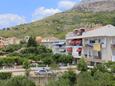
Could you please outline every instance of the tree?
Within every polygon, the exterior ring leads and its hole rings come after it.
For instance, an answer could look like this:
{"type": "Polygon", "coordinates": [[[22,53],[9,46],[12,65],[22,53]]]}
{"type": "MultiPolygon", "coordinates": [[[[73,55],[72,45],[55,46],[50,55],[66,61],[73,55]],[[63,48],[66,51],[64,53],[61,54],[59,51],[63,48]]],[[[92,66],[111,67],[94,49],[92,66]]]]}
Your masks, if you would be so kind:
{"type": "Polygon", "coordinates": [[[10,79],[5,83],[4,84],[3,86],[35,86],[35,83],[26,77],[20,76],[16,76],[18,77],[14,77],[10,79]]]}
{"type": "Polygon", "coordinates": [[[69,81],[70,80],[61,78],[58,80],[53,80],[49,82],[47,86],[71,86],[69,85],[69,81]]]}
{"type": "Polygon", "coordinates": [[[20,49],[21,49],[22,45],[8,45],[8,46],[2,49],[2,51],[8,53],[12,53],[20,49]]]}
{"type": "Polygon", "coordinates": [[[81,60],[80,58],[78,65],[77,64],[78,70],[83,71],[87,71],[87,64],[83,58],[81,60]]]}
{"type": "Polygon", "coordinates": [[[66,72],[63,76],[62,74],[62,78],[66,80],[66,79],[69,80],[69,84],[70,86],[74,86],[76,83],[77,78],[76,75],[77,77],[76,73],[73,72],[73,71],[70,71],[66,72]]]}
{"type": "Polygon", "coordinates": [[[94,68],[98,71],[100,71],[104,73],[104,72],[108,72],[106,65],[102,63],[103,64],[97,64],[94,68]]]}
{"type": "Polygon", "coordinates": [[[115,62],[114,62],[108,61],[110,62],[105,63],[106,67],[111,70],[112,73],[115,73],[115,62]]]}
{"type": "Polygon", "coordinates": [[[23,68],[25,68],[25,73],[28,78],[30,71],[30,62],[29,64],[28,60],[25,60],[23,63],[23,68]]]}
{"type": "Polygon", "coordinates": [[[36,47],[37,45],[36,40],[35,42],[35,38],[31,37],[30,37],[27,44],[27,47],[36,47]]]}
{"type": "Polygon", "coordinates": [[[64,79],[63,78],[59,79],[59,81],[57,82],[57,86],[71,86],[69,84],[69,80],[68,79],[64,79]]]}
{"type": "Polygon", "coordinates": [[[115,73],[115,64],[113,65],[111,65],[111,72],[114,73],[115,73]]]}
{"type": "Polygon", "coordinates": [[[5,81],[1,80],[0,81],[0,86],[4,86],[5,81]]]}
{"type": "Polygon", "coordinates": [[[65,72],[62,76],[55,80],[51,80],[48,84],[47,86],[75,86],[77,77],[76,78],[76,73],[75,73],[72,71],[67,71],[69,72],[65,72]]]}
{"type": "Polygon", "coordinates": [[[73,60],[72,55],[66,55],[65,62],[68,63],[72,63],[72,58],[73,60]]]}
{"type": "Polygon", "coordinates": [[[108,62],[110,63],[105,63],[97,64],[96,67],[95,65],[93,69],[91,69],[91,75],[94,76],[95,72],[99,71],[104,73],[108,72],[107,73],[111,71],[108,71],[108,68],[112,67],[109,65],[112,63],[108,62]]]}
{"type": "Polygon", "coordinates": [[[77,82],[77,86],[99,86],[97,85],[96,84],[96,83],[93,78],[89,72],[82,72],[78,75],[77,82]]]}
{"type": "Polygon", "coordinates": [[[10,78],[11,78],[12,74],[12,73],[9,72],[3,73],[4,72],[0,73],[0,80],[6,80],[10,78]]]}
{"type": "Polygon", "coordinates": [[[56,63],[59,63],[61,59],[60,60],[61,55],[59,54],[55,54],[53,55],[52,56],[52,57],[56,63]]]}
{"type": "Polygon", "coordinates": [[[112,25],[114,25],[115,27],[115,17],[113,18],[112,19],[112,25]]]}
{"type": "Polygon", "coordinates": [[[95,72],[94,77],[95,82],[96,81],[98,86],[112,86],[112,84],[113,78],[111,74],[106,72],[104,73],[100,71],[96,71],[98,72],[95,72]]]}
{"type": "Polygon", "coordinates": [[[57,54],[53,55],[54,62],[55,60],[57,64],[58,63],[60,62],[63,63],[71,63],[72,61],[72,56],[70,55],[66,55],[57,54]]]}
{"type": "Polygon", "coordinates": [[[43,64],[50,65],[52,62],[53,64],[53,59],[52,58],[47,56],[48,57],[46,57],[41,60],[45,63],[43,64]]]}

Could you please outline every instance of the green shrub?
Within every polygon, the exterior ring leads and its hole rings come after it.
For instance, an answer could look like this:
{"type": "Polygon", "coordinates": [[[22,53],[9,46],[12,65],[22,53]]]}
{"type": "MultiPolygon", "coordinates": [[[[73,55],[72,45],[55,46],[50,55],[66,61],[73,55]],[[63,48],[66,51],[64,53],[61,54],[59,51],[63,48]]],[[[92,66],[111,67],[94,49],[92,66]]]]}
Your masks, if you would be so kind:
{"type": "Polygon", "coordinates": [[[2,51],[9,53],[11,53],[20,49],[21,49],[22,45],[10,45],[4,48],[3,49],[2,51]]]}
{"type": "Polygon", "coordinates": [[[12,75],[13,74],[9,72],[5,73],[6,72],[2,73],[4,72],[0,73],[0,80],[3,80],[11,78],[12,75]]]}
{"type": "Polygon", "coordinates": [[[30,62],[27,60],[26,59],[23,63],[23,68],[28,69],[30,68],[30,62]]]}
{"type": "Polygon", "coordinates": [[[4,66],[10,66],[15,65],[16,62],[17,65],[21,65],[23,63],[23,59],[19,57],[6,57],[4,58],[0,58],[0,66],[6,65],[4,66]]]}
{"type": "Polygon", "coordinates": [[[77,76],[76,73],[75,73],[72,71],[67,71],[69,72],[65,72],[65,74],[63,74],[61,78],[65,79],[66,81],[66,79],[69,80],[69,84],[70,86],[74,86],[75,85],[77,80],[77,76]]]}
{"type": "Polygon", "coordinates": [[[77,67],[78,67],[78,70],[83,71],[87,71],[87,64],[84,59],[80,59],[80,60],[77,67]]]}
{"type": "Polygon", "coordinates": [[[6,81],[8,82],[4,83],[4,86],[35,86],[35,83],[31,80],[26,77],[20,76],[15,76],[17,77],[13,77],[10,79],[6,81]]]}

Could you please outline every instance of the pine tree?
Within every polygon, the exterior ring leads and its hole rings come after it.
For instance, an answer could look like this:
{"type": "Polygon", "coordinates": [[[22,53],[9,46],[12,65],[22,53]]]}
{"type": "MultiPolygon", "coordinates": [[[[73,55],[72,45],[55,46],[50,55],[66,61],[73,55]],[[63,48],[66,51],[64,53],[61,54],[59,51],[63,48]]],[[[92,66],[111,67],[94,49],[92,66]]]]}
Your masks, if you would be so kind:
{"type": "Polygon", "coordinates": [[[37,45],[37,44],[34,37],[30,37],[27,44],[27,47],[36,47],[37,45]]]}

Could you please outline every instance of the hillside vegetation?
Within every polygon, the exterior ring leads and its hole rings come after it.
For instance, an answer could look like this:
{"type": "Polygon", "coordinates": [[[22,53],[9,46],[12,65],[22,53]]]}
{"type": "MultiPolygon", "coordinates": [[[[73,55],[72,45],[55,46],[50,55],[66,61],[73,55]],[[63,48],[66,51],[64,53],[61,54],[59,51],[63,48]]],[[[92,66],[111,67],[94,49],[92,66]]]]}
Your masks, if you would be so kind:
{"type": "Polygon", "coordinates": [[[69,33],[67,32],[74,30],[72,29],[83,27],[90,28],[95,27],[101,25],[111,24],[115,25],[115,12],[100,12],[96,13],[92,12],[84,12],[72,10],[71,11],[67,11],[62,13],[59,13],[44,19],[39,21],[33,22],[29,24],[25,24],[10,28],[9,28],[6,30],[1,30],[0,32],[0,36],[11,37],[9,36],[23,37],[29,35],[34,36],[38,36],[47,37],[54,36],[60,38],[64,38],[66,33],[69,33]]]}

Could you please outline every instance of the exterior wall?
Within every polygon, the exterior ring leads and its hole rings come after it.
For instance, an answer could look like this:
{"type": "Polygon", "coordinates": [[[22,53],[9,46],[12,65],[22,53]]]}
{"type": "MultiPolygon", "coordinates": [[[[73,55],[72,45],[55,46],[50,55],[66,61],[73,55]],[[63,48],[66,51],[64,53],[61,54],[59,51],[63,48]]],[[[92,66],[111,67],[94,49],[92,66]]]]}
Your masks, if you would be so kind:
{"type": "Polygon", "coordinates": [[[72,49],[73,49],[72,52],[72,56],[75,58],[81,58],[82,56],[82,51],[80,55],[78,51],[77,53],[77,49],[80,48],[82,49],[82,46],[73,46],[72,49]]]}
{"type": "Polygon", "coordinates": [[[111,38],[106,37],[106,47],[102,49],[102,60],[105,61],[111,61],[112,59],[111,60],[112,55],[111,44],[111,38]]]}
{"type": "Polygon", "coordinates": [[[40,43],[50,49],[52,49],[53,53],[56,54],[56,53],[59,54],[66,54],[66,49],[65,51],[66,47],[65,44],[65,40],[56,40],[52,41],[45,41],[40,43]],[[60,43],[64,42],[63,43],[63,44],[60,43]],[[60,45],[61,45],[61,46],[60,47],[60,45]]]}
{"type": "Polygon", "coordinates": [[[115,61],[115,37],[112,37],[112,41],[111,43],[112,47],[111,45],[112,51],[112,61],[115,61]]]}
{"type": "Polygon", "coordinates": [[[58,45],[53,45],[52,50],[54,54],[66,54],[66,49],[65,44],[60,45],[62,46],[58,45]]]}
{"type": "Polygon", "coordinates": [[[72,58],[79,60],[77,59],[82,58],[82,49],[83,51],[82,46],[82,38],[75,38],[78,37],[82,36],[83,32],[85,32],[85,29],[83,28],[78,28],[80,29],[75,29],[74,31],[67,34],[66,37],[66,53],[69,54],[70,54],[74,57],[72,58]]]}
{"type": "Polygon", "coordinates": [[[82,39],[78,39],[74,38],[72,39],[70,39],[66,40],[66,53],[68,53],[72,55],[74,59],[75,58],[79,58],[78,59],[82,57],[82,39]]]}
{"type": "MultiPolygon", "coordinates": [[[[90,62],[104,62],[111,61],[115,61],[115,37],[104,36],[102,37],[88,37],[90,38],[87,37],[82,39],[82,44],[84,45],[80,46],[83,48],[82,51],[81,57],[87,57],[87,60],[88,58],[90,62]],[[96,43],[99,43],[101,48],[100,53],[98,51],[94,50],[94,46],[88,47],[90,46],[85,46],[88,44],[88,40],[96,40],[96,43]]],[[[72,54],[75,58],[79,58],[77,54],[77,53],[74,52],[75,47],[78,47],[76,46],[71,46],[69,43],[69,41],[74,40],[72,39],[70,40],[66,40],[67,44],[67,47],[72,47],[72,54]]]]}
{"type": "MultiPolygon", "coordinates": [[[[100,60],[100,62],[105,61],[112,61],[112,53],[111,44],[111,40],[112,40],[110,36],[110,38],[108,37],[96,37],[92,38],[84,38],[83,41],[83,53],[82,51],[83,56],[89,58],[93,60],[94,59],[99,59],[95,61],[98,61],[100,60]],[[96,57],[98,58],[95,57],[98,56],[98,52],[94,50],[93,51],[93,47],[84,46],[87,44],[87,40],[94,40],[95,39],[99,39],[100,40],[101,48],[101,52],[100,50],[101,54],[101,58],[99,57],[100,58],[96,57]]],[[[115,53],[114,52],[114,54],[115,54],[115,53]]]]}

